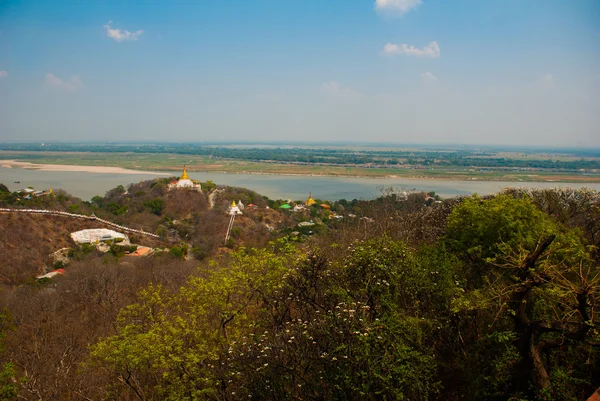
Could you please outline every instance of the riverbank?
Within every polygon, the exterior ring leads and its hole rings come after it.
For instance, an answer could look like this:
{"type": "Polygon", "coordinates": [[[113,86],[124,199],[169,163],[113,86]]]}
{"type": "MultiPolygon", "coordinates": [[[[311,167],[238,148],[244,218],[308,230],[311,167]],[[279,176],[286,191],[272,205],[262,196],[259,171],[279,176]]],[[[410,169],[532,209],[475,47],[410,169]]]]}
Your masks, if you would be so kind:
{"type": "Polygon", "coordinates": [[[495,182],[550,183],[554,182],[569,183],[600,183],[600,174],[575,174],[563,172],[538,171],[510,168],[496,169],[486,168],[429,168],[421,166],[389,167],[367,167],[314,164],[302,164],[216,159],[204,156],[177,154],[72,152],[27,152],[5,151],[0,153],[0,165],[4,165],[46,171],[73,171],[126,174],[167,175],[179,175],[184,164],[190,172],[309,177],[360,178],[418,180],[485,181],[495,182]],[[4,156],[9,160],[1,160],[4,156]]]}

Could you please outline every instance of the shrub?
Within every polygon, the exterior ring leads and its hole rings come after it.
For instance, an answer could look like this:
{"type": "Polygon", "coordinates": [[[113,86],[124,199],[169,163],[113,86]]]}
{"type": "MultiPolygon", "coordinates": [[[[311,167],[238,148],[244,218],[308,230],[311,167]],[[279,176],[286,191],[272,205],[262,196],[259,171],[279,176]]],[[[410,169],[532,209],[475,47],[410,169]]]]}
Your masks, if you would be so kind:
{"type": "Polygon", "coordinates": [[[145,202],[144,205],[147,208],[154,214],[159,215],[161,214],[163,209],[164,209],[164,200],[161,198],[155,198],[155,199],[145,202]]]}
{"type": "Polygon", "coordinates": [[[173,256],[177,258],[182,258],[182,259],[186,257],[188,250],[188,246],[184,244],[180,244],[182,245],[176,245],[170,248],[169,253],[173,256]]]}
{"type": "Polygon", "coordinates": [[[115,215],[121,215],[125,214],[128,210],[128,206],[124,205],[122,206],[114,202],[111,202],[106,205],[106,209],[115,215]]]}
{"type": "Polygon", "coordinates": [[[192,253],[197,260],[202,260],[209,256],[210,248],[207,244],[200,244],[202,245],[197,245],[192,248],[192,253]]]}

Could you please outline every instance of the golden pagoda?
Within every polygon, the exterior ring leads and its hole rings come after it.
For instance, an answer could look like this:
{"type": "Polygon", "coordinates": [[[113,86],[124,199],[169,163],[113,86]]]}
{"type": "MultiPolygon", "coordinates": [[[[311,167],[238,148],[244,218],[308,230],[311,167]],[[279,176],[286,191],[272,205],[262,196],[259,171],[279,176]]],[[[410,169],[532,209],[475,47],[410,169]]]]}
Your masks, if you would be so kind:
{"type": "Polygon", "coordinates": [[[311,206],[315,204],[316,204],[316,202],[312,197],[312,193],[309,193],[309,197],[306,202],[306,206],[311,206]]]}
{"type": "Polygon", "coordinates": [[[186,167],[184,164],[183,172],[180,178],[180,180],[188,180],[190,179],[187,173],[186,167]]]}
{"type": "Polygon", "coordinates": [[[197,182],[192,181],[188,175],[186,167],[184,166],[182,174],[178,181],[169,184],[168,188],[169,190],[174,189],[189,189],[199,191],[201,191],[201,185],[197,182]]]}

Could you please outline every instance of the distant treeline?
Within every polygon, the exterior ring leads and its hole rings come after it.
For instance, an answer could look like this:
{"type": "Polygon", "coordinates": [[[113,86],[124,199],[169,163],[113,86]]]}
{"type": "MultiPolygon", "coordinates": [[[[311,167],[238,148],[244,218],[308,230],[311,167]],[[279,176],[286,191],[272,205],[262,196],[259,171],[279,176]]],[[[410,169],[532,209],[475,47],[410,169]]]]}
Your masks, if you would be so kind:
{"type": "MultiPolygon", "coordinates": [[[[496,153],[476,150],[382,150],[320,149],[295,147],[271,148],[242,148],[212,145],[189,144],[100,144],[59,143],[48,146],[37,144],[0,144],[0,150],[21,151],[89,152],[108,153],[116,152],[173,154],[202,156],[220,159],[230,159],[261,162],[365,166],[428,166],[451,167],[510,168],[528,168],[570,171],[585,169],[600,169],[600,160],[584,159],[566,161],[547,159],[520,159],[495,157],[496,153]]],[[[27,159],[33,159],[32,155],[27,155],[27,159]]]]}

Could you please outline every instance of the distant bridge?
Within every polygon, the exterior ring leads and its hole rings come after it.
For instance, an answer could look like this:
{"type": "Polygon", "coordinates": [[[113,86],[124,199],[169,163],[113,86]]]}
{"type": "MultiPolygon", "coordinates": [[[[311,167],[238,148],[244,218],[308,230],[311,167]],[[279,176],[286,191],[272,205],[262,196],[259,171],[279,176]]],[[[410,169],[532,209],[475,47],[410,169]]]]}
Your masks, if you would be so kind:
{"type": "Polygon", "coordinates": [[[162,238],[155,234],[123,226],[98,217],[93,214],[91,216],[51,210],[37,209],[27,209],[5,208],[0,208],[0,212],[8,212],[19,213],[34,214],[60,216],[81,219],[91,221],[97,221],[125,232],[138,234],[160,239],[162,238]]]}

